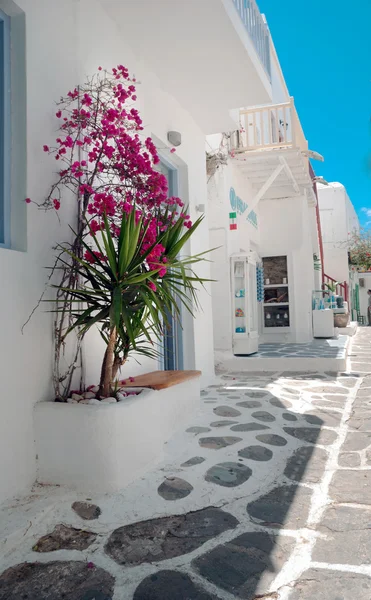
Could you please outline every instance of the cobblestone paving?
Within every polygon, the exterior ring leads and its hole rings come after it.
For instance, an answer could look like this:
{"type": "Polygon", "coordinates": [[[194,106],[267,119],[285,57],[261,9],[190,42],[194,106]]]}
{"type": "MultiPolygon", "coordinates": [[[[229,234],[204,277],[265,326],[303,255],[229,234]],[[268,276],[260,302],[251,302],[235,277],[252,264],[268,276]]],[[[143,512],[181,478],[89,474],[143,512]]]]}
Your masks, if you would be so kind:
{"type": "Polygon", "coordinates": [[[361,328],[353,340],[348,371],[344,373],[229,373],[219,377],[216,383],[202,392],[200,412],[167,445],[165,460],[121,493],[87,498],[59,488],[37,485],[31,494],[8,503],[0,512],[1,557],[0,600],[197,600],[316,600],[371,600],[371,329],[361,328]]]}

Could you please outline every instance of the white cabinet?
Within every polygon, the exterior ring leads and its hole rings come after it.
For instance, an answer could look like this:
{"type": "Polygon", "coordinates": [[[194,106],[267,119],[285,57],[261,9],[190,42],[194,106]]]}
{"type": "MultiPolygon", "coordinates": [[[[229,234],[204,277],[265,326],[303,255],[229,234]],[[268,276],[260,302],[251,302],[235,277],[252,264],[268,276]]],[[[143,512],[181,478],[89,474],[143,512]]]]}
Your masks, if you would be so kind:
{"type": "Polygon", "coordinates": [[[334,337],[335,333],[334,322],[334,317],[332,309],[326,309],[324,310],[312,310],[313,320],[313,334],[314,338],[330,338],[334,337]]]}
{"type": "Polygon", "coordinates": [[[258,318],[257,293],[256,256],[252,253],[235,256],[231,257],[231,272],[232,308],[233,353],[236,355],[248,355],[258,352],[258,318]]]}

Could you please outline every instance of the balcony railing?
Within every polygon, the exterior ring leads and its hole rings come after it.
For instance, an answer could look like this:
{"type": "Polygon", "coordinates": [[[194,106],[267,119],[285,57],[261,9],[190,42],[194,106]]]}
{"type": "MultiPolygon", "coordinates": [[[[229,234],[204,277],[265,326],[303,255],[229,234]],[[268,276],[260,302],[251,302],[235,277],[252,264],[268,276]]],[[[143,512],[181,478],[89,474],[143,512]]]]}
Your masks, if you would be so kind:
{"type": "Polygon", "coordinates": [[[289,102],[280,104],[254,108],[240,111],[240,118],[241,126],[237,146],[240,151],[253,151],[266,149],[285,148],[297,148],[303,151],[308,151],[308,145],[294,104],[293,97],[289,102]]]}
{"type": "Polygon", "coordinates": [[[233,0],[235,6],[246,29],[247,30],[262,63],[270,79],[271,76],[270,47],[270,34],[267,26],[260,12],[255,0],[233,0]]]}

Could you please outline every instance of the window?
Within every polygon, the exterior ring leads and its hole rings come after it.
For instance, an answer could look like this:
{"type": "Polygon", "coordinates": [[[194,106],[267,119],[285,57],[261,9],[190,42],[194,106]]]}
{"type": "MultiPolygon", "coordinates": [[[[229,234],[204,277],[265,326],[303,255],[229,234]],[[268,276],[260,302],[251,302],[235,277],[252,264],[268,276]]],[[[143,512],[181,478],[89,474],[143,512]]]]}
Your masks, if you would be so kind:
{"type": "Polygon", "coordinates": [[[10,17],[0,10],[0,244],[8,247],[10,240],[10,156],[11,151],[10,134],[11,124],[10,101],[10,17]]]}

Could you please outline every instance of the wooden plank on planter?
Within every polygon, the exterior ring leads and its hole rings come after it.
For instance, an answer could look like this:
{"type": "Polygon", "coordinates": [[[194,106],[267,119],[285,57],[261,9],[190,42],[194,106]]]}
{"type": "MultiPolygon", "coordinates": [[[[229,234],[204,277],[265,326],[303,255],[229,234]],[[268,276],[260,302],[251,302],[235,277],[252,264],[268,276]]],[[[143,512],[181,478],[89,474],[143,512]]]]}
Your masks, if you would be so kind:
{"type": "Polygon", "coordinates": [[[129,387],[145,387],[157,390],[165,389],[181,383],[191,379],[197,378],[201,376],[201,371],[193,370],[184,370],[186,371],[178,370],[168,371],[156,371],[135,377],[134,382],[127,381],[126,386],[129,387]]]}

